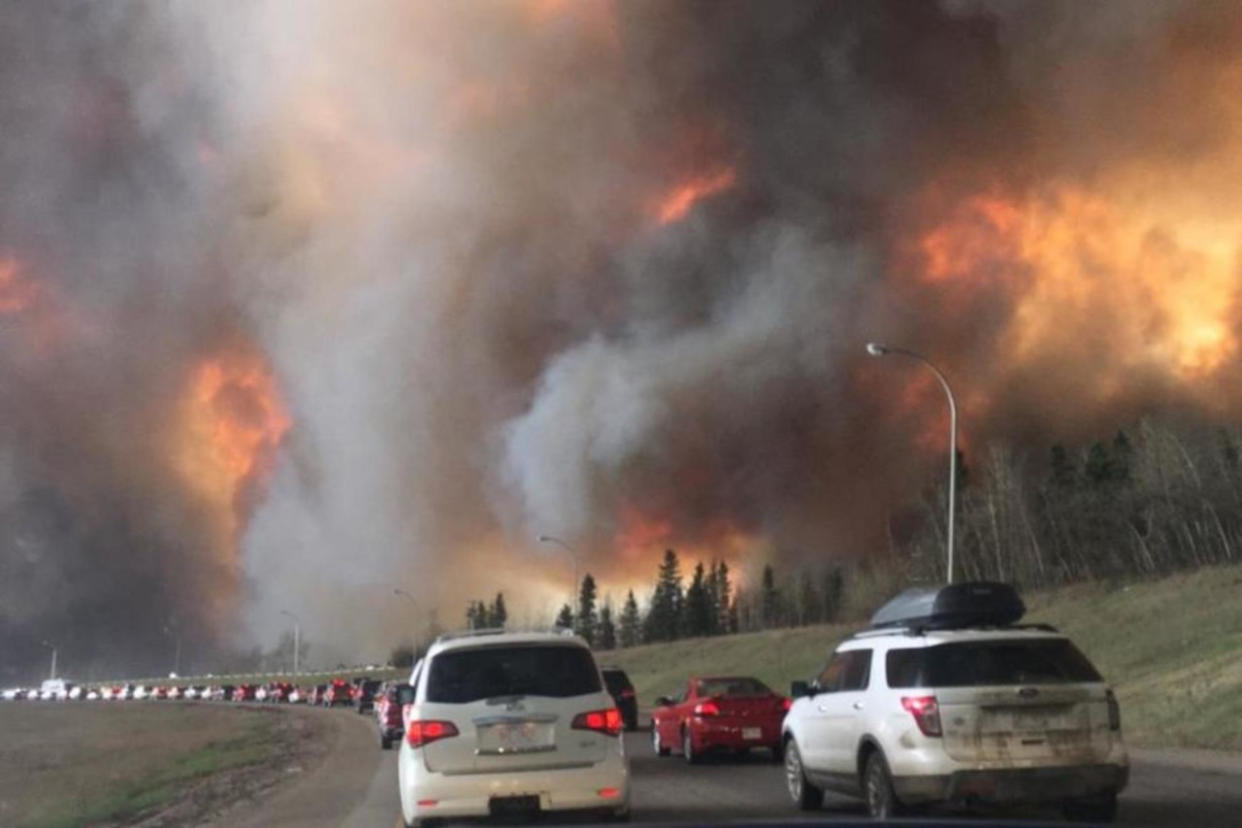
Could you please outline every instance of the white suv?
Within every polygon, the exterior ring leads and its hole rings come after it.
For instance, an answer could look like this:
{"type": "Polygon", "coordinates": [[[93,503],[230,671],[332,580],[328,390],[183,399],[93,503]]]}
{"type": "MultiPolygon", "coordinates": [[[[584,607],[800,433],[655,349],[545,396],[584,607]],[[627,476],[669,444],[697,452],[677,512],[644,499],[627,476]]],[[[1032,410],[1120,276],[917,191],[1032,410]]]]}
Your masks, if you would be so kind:
{"type": "Polygon", "coordinates": [[[885,819],[915,806],[943,803],[951,805],[1040,803],[1061,805],[1069,818],[1104,823],[1115,819],[1118,793],[1128,784],[1128,756],[1121,738],[1119,708],[1112,693],[1090,662],[1068,639],[1048,626],[1013,627],[1023,610],[1011,587],[993,584],[967,584],[902,595],[876,615],[875,627],[841,643],[818,678],[810,683],[794,682],[794,702],[783,724],[786,778],[791,799],[804,810],[820,808],[825,790],[863,797],[872,816],[885,819]],[[960,612],[973,589],[980,602],[978,614],[960,612]]]}
{"type": "Polygon", "coordinates": [[[411,827],[443,818],[538,814],[547,811],[580,811],[608,819],[625,819],[629,813],[629,769],[622,738],[622,719],[604,685],[590,649],[581,637],[556,633],[512,633],[501,631],[478,631],[439,638],[413,670],[404,706],[404,732],[399,755],[399,788],[404,822],[411,827]]]}

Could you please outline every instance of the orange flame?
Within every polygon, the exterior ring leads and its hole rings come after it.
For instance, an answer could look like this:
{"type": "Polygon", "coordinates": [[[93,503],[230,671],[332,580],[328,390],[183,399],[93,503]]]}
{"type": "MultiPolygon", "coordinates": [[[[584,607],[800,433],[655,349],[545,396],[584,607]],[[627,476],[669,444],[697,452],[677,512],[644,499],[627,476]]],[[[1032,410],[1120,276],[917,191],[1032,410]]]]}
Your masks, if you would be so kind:
{"type": "Polygon", "coordinates": [[[39,287],[36,283],[25,278],[21,264],[12,256],[0,257],[0,314],[13,315],[29,309],[39,298],[39,287]]]}
{"type": "Polygon", "coordinates": [[[736,182],[736,174],[732,168],[726,168],[713,173],[696,177],[678,185],[660,199],[655,211],[656,218],[660,225],[667,225],[682,220],[698,202],[730,189],[736,182]]]}
{"type": "Polygon", "coordinates": [[[279,395],[275,380],[263,360],[253,353],[245,352],[213,357],[200,363],[191,376],[183,402],[180,443],[176,464],[188,483],[210,503],[220,517],[227,541],[235,549],[238,529],[247,498],[270,472],[278,448],[291,424],[279,395]]]}
{"type": "Polygon", "coordinates": [[[1163,206],[1159,198],[1143,200],[1124,192],[1093,192],[1064,186],[1020,200],[984,195],[968,198],[916,241],[922,282],[959,298],[974,296],[979,288],[994,286],[1010,289],[1017,297],[1004,345],[1011,363],[1081,351],[1083,332],[1105,331],[1112,357],[1128,364],[1159,365],[1183,381],[1210,375],[1238,348],[1231,322],[1239,299],[1238,267],[1242,219],[1163,206]]]}

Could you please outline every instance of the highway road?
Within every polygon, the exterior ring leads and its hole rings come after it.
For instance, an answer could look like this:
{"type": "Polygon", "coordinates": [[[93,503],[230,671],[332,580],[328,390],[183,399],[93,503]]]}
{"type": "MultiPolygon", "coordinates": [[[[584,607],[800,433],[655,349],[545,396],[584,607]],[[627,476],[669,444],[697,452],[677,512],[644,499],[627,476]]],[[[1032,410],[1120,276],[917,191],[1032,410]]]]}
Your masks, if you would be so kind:
{"type": "MultiPolygon", "coordinates": [[[[830,799],[821,813],[802,816],[793,811],[785,792],[781,769],[759,752],[740,761],[730,758],[690,767],[677,756],[661,759],[652,755],[646,732],[625,734],[633,772],[633,823],[724,822],[751,819],[856,819],[864,815],[858,802],[847,799],[830,799]]],[[[396,786],[396,751],[383,752],[378,747],[371,720],[346,711],[308,711],[300,714],[333,716],[336,743],[325,761],[249,809],[231,811],[217,823],[235,828],[296,825],[300,828],[389,828],[402,825],[396,786]]],[[[1122,799],[1121,824],[1146,827],[1195,825],[1201,828],[1234,828],[1242,818],[1242,756],[1194,751],[1134,752],[1131,784],[1122,799]]],[[[1030,813],[1030,817],[1053,818],[1054,814],[1030,813]]]]}

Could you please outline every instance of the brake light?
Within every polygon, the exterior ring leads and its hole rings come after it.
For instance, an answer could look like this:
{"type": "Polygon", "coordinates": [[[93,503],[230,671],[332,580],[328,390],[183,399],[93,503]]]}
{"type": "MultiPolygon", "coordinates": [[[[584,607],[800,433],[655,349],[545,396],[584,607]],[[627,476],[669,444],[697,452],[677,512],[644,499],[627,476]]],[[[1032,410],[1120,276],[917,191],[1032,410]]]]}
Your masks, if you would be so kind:
{"type": "Polygon", "coordinates": [[[418,748],[439,740],[459,735],[458,729],[452,722],[432,720],[418,720],[407,723],[405,737],[409,745],[414,748],[418,748]]]}
{"type": "Polygon", "coordinates": [[[1106,689],[1106,698],[1108,709],[1109,726],[1111,731],[1120,731],[1121,727],[1121,714],[1119,704],[1112,689],[1106,689]]]}
{"type": "Polygon", "coordinates": [[[708,717],[716,716],[720,715],[720,709],[718,704],[714,701],[708,701],[697,704],[694,708],[693,712],[695,716],[708,717]]]}
{"type": "Polygon", "coordinates": [[[618,736],[622,729],[622,720],[620,712],[615,708],[604,710],[592,711],[579,714],[574,718],[571,725],[572,729],[586,730],[598,732],[611,736],[618,736]]]}
{"type": "Polygon", "coordinates": [[[789,698],[781,698],[781,706],[783,711],[788,712],[791,708],[792,704],[792,700],[789,698]]]}
{"type": "Polygon", "coordinates": [[[935,696],[917,696],[915,697],[901,697],[901,703],[903,708],[912,714],[923,736],[938,737],[942,735],[941,719],[937,700],[935,696]]]}

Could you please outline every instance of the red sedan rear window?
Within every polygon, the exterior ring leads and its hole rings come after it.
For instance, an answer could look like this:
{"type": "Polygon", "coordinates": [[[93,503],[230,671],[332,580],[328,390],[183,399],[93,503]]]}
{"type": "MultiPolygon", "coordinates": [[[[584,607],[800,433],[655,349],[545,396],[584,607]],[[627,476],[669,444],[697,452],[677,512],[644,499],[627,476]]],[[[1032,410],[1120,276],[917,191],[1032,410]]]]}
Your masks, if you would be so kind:
{"type": "Polygon", "coordinates": [[[772,690],[756,679],[743,677],[741,678],[715,678],[701,680],[698,684],[698,692],[700,696],[715,696],[732,697],[772,695],[772,690]]]}

